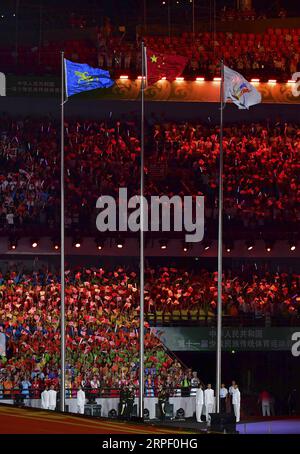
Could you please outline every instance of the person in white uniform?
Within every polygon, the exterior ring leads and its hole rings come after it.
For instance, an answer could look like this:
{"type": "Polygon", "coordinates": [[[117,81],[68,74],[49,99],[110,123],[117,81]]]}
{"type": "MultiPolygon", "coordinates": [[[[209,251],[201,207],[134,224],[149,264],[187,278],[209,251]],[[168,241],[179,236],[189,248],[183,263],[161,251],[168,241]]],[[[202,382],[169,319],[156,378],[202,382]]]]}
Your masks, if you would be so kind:
{"type": "Polygon", "coordinates": [[[201,384],[200,383],[196,392],[196,418],[197,422],[202,422],[201,418],[204,401],[204,395],[203,388],[201,384]]]}
{"type": "Polygon", "coordinates": [[[241,394],[238,388],[238,385],[236,384],[235,383],[232,396],[232,400],[234,411],[234,412],[236,419],[237,424],[240,420],[240,410],[241,394]]]}
{"type": "Polygon", "coordinates": [[[206,414],[206,421],[209,422],[210,422],[211,417],[210,419],[209,413],[212,413],[214,408],[214,390],[211,388],[211,384],[209,384],[208,383],[207,388],[204,392],[204,399],[206,414]]]}
{"type": "Polygon", "coordinates": [[[230,399],[231,414],[234,414],[233,402],[232,401],[234,389],[236,383],[233,379],[231,385],[228,390],[230,399]]]}
{"type": "Polygon", "coordinates": [[[231,385],[229,388],[229,394],[232,395],[234,391],[236,383],[233,379],[231,385]]]}
{"type": "Polygon", "coordinates": [[[82,414],[84,414],[85,398],[86,400],[85,393],[80,385],[80,387],[77,392],[77,413],[82,414]]]}
{"type": "Polygon", "coordinates": [[[48,388],[47,386],[41,394],[41,408],[44,409],[49,409],[49,393],[48,388]]]}
{"type": "Polygon", "coordinates": [[[49,391],[48,390],[49,396],[49,410],[54,410],[56,409],[57,399],[57,391],[54,390],[54,386],[52,384],[49,391]]]}

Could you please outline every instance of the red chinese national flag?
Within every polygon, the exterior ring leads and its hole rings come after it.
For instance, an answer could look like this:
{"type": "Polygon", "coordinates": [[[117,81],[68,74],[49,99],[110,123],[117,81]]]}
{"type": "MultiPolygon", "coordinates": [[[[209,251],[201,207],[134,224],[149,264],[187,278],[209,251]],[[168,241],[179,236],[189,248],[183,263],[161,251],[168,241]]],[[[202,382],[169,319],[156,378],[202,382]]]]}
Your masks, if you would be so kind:
{"type": "Polygon", "coordinates": [[[147,79],[148,85],[152,85],[163,77],[169,80],[173,80],[177,77],[181,75],[187,63],[188,59],[185,57],[176,55],[166,54],[155,52],[147,48],[147,79]]]}

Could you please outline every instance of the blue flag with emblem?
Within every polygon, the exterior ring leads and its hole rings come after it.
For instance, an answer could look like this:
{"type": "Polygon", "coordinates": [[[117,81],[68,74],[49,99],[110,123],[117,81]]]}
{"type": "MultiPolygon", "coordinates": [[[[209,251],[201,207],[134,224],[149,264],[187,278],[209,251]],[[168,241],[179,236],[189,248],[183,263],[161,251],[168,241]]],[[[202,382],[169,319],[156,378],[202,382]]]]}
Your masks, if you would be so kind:
{"type": "Polygon", "coordinates": [[[86,91],[102,88],[108,88],[112,86],[114,82],[110,77],[109,71],[103,70],[99,68],[94,68],[86,64],[76,63],[66,59],[64,60],[65,66],[65,85],[66,93],[67,97],[86,91]]]}

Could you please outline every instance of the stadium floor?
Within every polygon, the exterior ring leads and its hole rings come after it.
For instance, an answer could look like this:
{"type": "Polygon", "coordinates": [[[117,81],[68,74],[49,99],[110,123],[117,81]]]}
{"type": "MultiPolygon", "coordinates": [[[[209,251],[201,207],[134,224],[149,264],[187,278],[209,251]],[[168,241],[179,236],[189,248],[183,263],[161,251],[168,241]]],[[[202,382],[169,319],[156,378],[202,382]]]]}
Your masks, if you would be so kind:
{"type": "Polygon", "coordinates": [[[26,409],[9,406],[0,405],[0,433],[3,434],[177,434],[192,433],[191,431],[168,427],[161,427],[154,425],[139,423],[135,423],[104,419],[98,419],[89,417],[72,415],[33,409],[26,409]]]}
{"type": "Polygon", "coordinates": [[[300,434],[300,418],[294,417],[295,418],[289,418],[284,419],[276,418],[278,419],[268,418],[263,421],[253,421],[237,424],[237,429],[240,434],[266,434],[264,435],[273,434],[300,434]]]}

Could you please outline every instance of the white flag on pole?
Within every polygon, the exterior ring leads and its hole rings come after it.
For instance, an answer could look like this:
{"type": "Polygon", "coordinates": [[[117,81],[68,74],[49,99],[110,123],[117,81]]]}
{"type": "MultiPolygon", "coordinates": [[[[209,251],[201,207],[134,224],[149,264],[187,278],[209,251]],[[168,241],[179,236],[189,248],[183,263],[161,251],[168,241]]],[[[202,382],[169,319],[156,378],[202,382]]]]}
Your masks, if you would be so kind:
{"type": "Polygon", "coordinates": [[[245,79],[242,75],[235,71],[224,65],[224,100],[225,102],[229,99],[241,109],[249,109],[249,107],[256,104],[261,103],[261,95],[255,87],[245,79]]]}
{"type": "Polygon", "coordinates": [[[6,337],[4,333],[0,333],[0,357],[2,356],[6,356],[6,337]]]}
{"type": "Polygon", "coordinates": [[[0,96],[6,96],[6,77],[4,73],[0,72],[0,96]]]}

